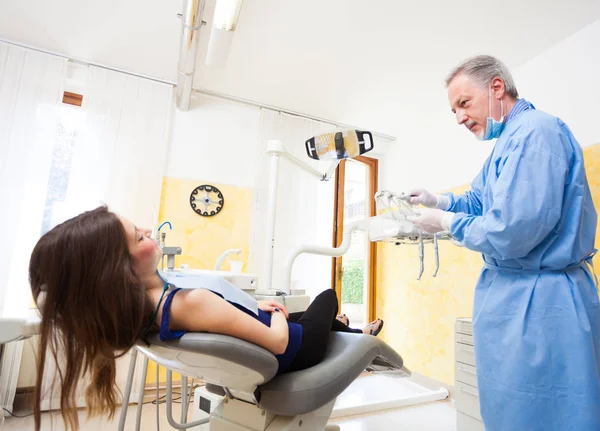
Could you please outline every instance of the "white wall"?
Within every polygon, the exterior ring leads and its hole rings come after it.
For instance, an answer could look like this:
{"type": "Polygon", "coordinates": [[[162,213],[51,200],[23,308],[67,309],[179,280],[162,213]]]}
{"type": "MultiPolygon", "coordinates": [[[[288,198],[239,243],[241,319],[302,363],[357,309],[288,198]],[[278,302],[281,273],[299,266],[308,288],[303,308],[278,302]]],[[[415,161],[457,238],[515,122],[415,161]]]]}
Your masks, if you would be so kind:
{"type": "MultiPolygon", "coordinates": [[[[596,21],[533,58],[512,71],[521,97],[533,103],[537,108],[559,117],[567,123],[582,146],[588,146],[600,142],[600,130],[596,126],[600,118],[600,87],[597,83],[600,71],[600,21],[596,21]]],[[[457,126],[454,115],[450,112],[445,90],[441,87],[437,94],[438,101],[432,102],[430,112],[422,112],[422,116],[415,119],[415,127],[407,128],[405,133],[399,133],[395,144],[381,163],[381,188],[402,191],[417,185],[437,191],[468,183],[476,176],[493,147],[493,142],[481,142],[475,139],[466,128],[457,126]]]]}
{"type": "Polygon", "coordinates": [[[55,0],[51,1],[37,0],[26,1],[0,0],[0,37],[13,41],[80,59],[171,81],[176,80],[181,20],[176,16],[182,9],[182,1],[140,0],[129,0],[125,1],[111,0],[98,1],[92,0],[55,0]]]}
{"type": "Polygon", "coordinates": [[[600,75],[600,19],[532,59],[514,71],[514,75],[520,94],[540,109],[561,118],[571,129],[579,143],[584,147],[600,143],[600,130],[597,126],[600,120],[600,86],[598,82],[600,75]]]}
{"type": "MultiPolygon", "coordinates": [[[[213,181],[242,187],[255,188],[259,158],[262,156],[263,143],[259,142],[260,116],[260,109],[255,106],[230,101],[215,97],[194,93],[190,110],[186,112],[175,110],[172,122],[170,146],[165,176],[189,179],[209,179],[213,181]]],[[[387,152],[394,146],[394,142],[375,136],[375,148],[365,156],[377,158],[385,158],[387,152]]],[[[327,164],[319,168],[326,170],[327,164]]]]}
{"type": "Polygon", "coordinates": [[[260,109],[255,107],[208,96],[195,94],[189,111],[183,112],[176,109],[172,123],[171,140],[165,176],[189,179],[210,179],[211,181],[243,187],[254,188],[256,180],[256,162],[260,146],[258,140],[260,109]]]}
{"type": "Polygon", "coordinates": [[[380,162],[380,188],[395,191],[406,191],[415,187],[423,187],[433,191],[437,191],[468,182],[475,176],[493,147],[493,143],[477,141],[466,128],[457,126],[455,117],[449,109],[445,90],[441,84],[439,90],[426,96],[430,99],[429,107],[421,111],[419,116],[412,119],[404,130],[397,135],[396,140],[388,153],[380,162]]]}

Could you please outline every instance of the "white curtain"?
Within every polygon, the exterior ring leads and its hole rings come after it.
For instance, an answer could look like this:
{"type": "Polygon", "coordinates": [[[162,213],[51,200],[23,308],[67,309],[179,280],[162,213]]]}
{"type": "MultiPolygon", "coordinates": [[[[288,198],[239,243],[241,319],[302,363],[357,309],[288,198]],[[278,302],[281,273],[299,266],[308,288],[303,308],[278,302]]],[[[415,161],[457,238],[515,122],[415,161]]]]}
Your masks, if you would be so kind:
{"type": "MultiPolygon", "coordinates": [[[[334,187],[334,180],[324,182],[281,157],[279,167],[272,288],[281,289],[286,280],[282,280],[281,272],[287,258],[296,247],[305,244],[331,246],[332,242],[334,187]]],[[[271,139],[281,140],[289,153],[323,173],[329,168],[329,163],[311,160],[306,154],[304,142],[310,137],[334,129],[335,125],[286,114],[262,108],[260,119],[258,153],[255,163],[258,167],[256,185],[256,194],[252,225],[251,252],[249,270],[259,276],[259,284],[263,274],[266,234],[266,216],[268,203],[269,159],[266,153],[267,141],[271,139]]],[[[295,262],[292,273],[292,288],[305,289],[312,299],[323,290],[331,286],[331,258],[323,256],[301,255],[295,262]]]]}
{"type": "MultiPolygon", "coordinates": [[[[164,172],[170,122],[173,106],[172,86],[90,65],[84,91],[83,110],[75,122],[79,128],[72,152],[68,186],[64,194],[64,200],[56,203],[57,209],[56,222],[102,203],[106,203],[110,209],[134,221],[137,225],[152,228],[158,216],[162,179],[164,172]]],[[[67,108],[77,114],[77,108],[67,108]]]]}
{"type": "Polygon", "coordinates": [[[83,211],[105,203],[113,210],[131,219],[139,225],[152,227],[157,217],[167,149],[170,118],[173,107],[171,86],[93,66],[89,67],[82,108],[60,104],[67,66],[66,59],[6,44],[0,42],[0,201],[3,209],[0,213],[0,222],[3,227],[0,253],[0,315],[4,317],[22,316],[31,302],[27,277],[28,259],[33,246],[42,234],[58,223],[83,211]]]}
{"type": "MultiPolygon", "coordinates": [[[[44,210],[48,178],[52,157],[52,143],[49,132],[49,123],[44,120],[42,112],[48,107],[60,102],[67,63],[66,59],[20,48],[0,42],[0,220],[2,243],[0,250],[0,317],[13,317],[26,315],[29,303],[28,266],[29,253],[39,237],[44,210]]],[[[0,406],[12,410],[23,346],[23,341],[4,345],[0,367],[0,406]]]]}
{"type": "MultiPolygon", "coordinates": [[[[65,177],[62,181],[55,181],[61,189],[53,194],[56,198],[51,206],[52,216],[45,219],[49,227],[83,211],[105,203],[113,211],[130,219],[140,226],[152,228],[158,216],[162,180],[166,163],[170,122],[173,106],[173,94],[171,86],[138,77],[89,65],[86,83],[84,89],[82,110],[71,107],[61,107],[61,126],[69,128],[70,138],[62,146],[71,154],[63,156],[60,166],[68,168],[55,171],[55,178],[65,177]]],[[[123,391],[130,357],[127,355],[117,361],[117,386],[123,391]]],[[[47,392],[42,404],[43,410],[59,407],[60,391],[47,392]]],[[[138,373],[134,379],[132,398],[136,400],[141,367],[137,366],[138,373]]],[[[84,383],[78,389],[78,406],[84,406],[84,383]]],[[[50,388],[54,374],[46,373],[42,387],[50,388]]],[[[49,371],[55,366],[50,358],[46,366],[49,371]]]]}
{"type": "MultiPolygon", "coordinates": [[[[142,226],[152,227],[157,218],[167,149],[171,114],[174,108],[172,86],[93,66],[87,68],[82,108],[61,104],[68,67],[66,59],[0,42],[0,202],[3,245],[0,249],[0,317],[24,316],[29,308],[31,297],[27,276],[27,271],[30,253],[38,238],[53,226],[84,211],[105,203],[114,211],[142,226]]],[[[11,409],[20,361],[20,353],[4,355],[0,386],[0,402],[7,408],[11,409]]],[[[9,343],[13,352],[21,343],[9,343]]]]}
{"type": "Polygon", "coordinates": [[[0,206],[0,225],[2,229],[2,244],[0,254],[0,316],[7,317],[22,316],[29,304],[29,288],[27,274],[29,252],[39,237],[46,197],[47,187],[53,152],[52,124],[44,119],[44,111],[60,103],[67,63],[66,59],[0,43],[0,206]]]}

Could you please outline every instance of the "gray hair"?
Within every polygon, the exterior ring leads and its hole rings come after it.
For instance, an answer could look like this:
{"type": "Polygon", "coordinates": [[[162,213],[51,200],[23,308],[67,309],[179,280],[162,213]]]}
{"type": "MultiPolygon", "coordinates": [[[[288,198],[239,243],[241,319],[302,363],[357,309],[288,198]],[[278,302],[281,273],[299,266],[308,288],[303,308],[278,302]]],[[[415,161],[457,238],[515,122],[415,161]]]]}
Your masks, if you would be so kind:
{"type": "Polygon", "coordinates": [[[504,81],[506,94],[507,93],[515,99],[519,98],[517,89],[511,74],[507,67],[499,60],[494,57],[486,55],[479,55],[467,59],[462,62],[456,67],[452,71],[447,77],[445,81],[446,87],[459,75],[465,75],[470,78],[480,86],[485,87],[496,77],[500,78],[504,81]]]}

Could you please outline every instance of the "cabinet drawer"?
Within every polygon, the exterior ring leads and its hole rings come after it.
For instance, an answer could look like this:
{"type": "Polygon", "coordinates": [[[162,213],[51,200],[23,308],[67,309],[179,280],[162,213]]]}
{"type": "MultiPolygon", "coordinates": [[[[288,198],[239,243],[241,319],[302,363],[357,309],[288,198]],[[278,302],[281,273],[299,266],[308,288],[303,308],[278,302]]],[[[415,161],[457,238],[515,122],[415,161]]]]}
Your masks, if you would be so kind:
{"type": "Polygon", "coordinates": [[[477,388],[476,368],[474,366],[459,362],[455,362],[455,380],[458,384],[458,382],[464,383],[477,388]]]}
{"type": "Polygon", "coordinates": [[[459,343],[457,342],[455,345],[455,351],[456,361],[470,365],[475,367],[475,356],[474,347],[471,345],[459,343]]]}
{"type": "Polygon", "coordinates": [[[461,412],[457,412],[457,431],[485,431],[485,428],[482,422],[472,417],[461,412]]]}
{"type": "Polygon", "coordinates": [[[473,335],[469,335],[460,333],[456,333],[455,335],[456,339],[456,342],[465,344],[474,345],[473,339],[474,341],[473,335]]]}
{"type": "Polygon", "coordinates": [[[457,381],[455,394],[456,408],[457,412],[461,412],[479,420],[481,420],[478,392],[477,388],[457,381]]]}
{"type": "Polygon", "coordinates": [[[473,334],[472,329],[472,324],[471,320],[465,320],[457,319],[455,325],[456,332],[459,333],[471,335],[473,334]]]}

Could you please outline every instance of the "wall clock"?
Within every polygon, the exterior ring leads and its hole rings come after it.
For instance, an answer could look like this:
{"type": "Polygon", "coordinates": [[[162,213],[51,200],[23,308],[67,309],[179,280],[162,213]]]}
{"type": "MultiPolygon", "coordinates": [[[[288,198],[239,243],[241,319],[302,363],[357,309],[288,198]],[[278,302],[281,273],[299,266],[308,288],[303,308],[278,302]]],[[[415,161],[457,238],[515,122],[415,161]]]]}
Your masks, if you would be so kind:
{"type": "Polygon", "coordinates": [[[222,209],[224,205],[224,197],[221,191],[213,185],[200,185],[191,192],[190,199],[190,206],[199,216],[213,216],[219,213],[222,209]]]}

